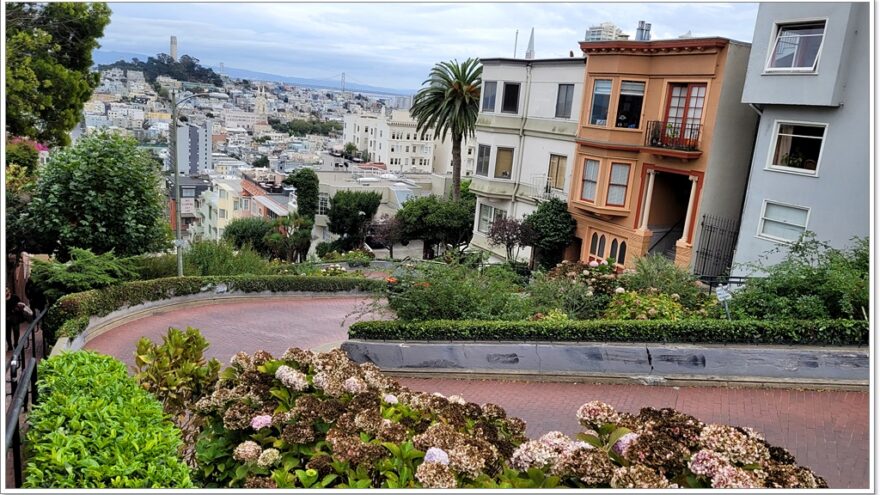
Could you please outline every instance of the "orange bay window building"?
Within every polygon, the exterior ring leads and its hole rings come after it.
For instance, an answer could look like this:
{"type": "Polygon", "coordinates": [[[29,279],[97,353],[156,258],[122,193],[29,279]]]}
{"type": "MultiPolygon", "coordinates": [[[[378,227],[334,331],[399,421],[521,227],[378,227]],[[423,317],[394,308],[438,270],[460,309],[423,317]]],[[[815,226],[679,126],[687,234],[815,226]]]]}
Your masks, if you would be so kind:
{"type": "Polygon", "coordinates": [[[716,272],[718,265],[729,264],[735,239],[722,249],[717,236],[703,235],[712,222],[722,221],[729,229],[740,217],[756,129],[757,112],[741,101],[750,45],[722,38],[700,38],[671,40],[582,42],[580,47],[587,57],[582,111],[577,139],[577,156],[569,198],[569,210],[577,222],[576,244],[569,250],[583,261],[608,260],[621,268],[632,267],[636,258],[652,253],[664,255],[700,274],[709,265],[716,272]]]}

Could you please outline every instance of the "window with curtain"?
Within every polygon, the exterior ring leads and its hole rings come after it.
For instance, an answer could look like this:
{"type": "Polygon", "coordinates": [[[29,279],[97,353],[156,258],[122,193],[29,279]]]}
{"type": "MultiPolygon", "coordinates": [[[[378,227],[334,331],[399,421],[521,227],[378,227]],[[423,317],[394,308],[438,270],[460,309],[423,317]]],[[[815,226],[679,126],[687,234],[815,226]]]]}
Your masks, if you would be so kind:
{"type": "Polygon", "coordinates": [[[779,123],[776,130],[776,143],[771,168],[795,169],[806,172],[813,172],[817,170],[825,133],[825,125],[816,125],[785,123],[779,123]]]}
{"type": "Polygon", "coordinates": [[[551,188],[561,190],[564,188],[567,158],[564,156],[550,154],[550,157],[548,175],[548,183],[551,188]]]}
{"type": "Polygon", "coordinates": [[[824,37],[825,21],[803,23],[779,25],[773,51],[768,64],[768,71],[815,71],[819,52],[824,37]]]}
{"type": "Polygon", "coordinates": [[[640,121],[645,89],[645,82],[622,81],[618,102],[616,122],[616,127],[636,129],[640,127],[640,121]]]}
{"type": "Polygon", "coordinates": [[[572,106],[574,90],[574,84],[559,84],[558,89],[556,107],[555,117],[560,118],[570,118],[572,106]]]}
{"type": "Polygon", "coordinates": [[[496,157],[494,177],[499,178],[510,179],[511,177],[514,148],[504,148],[498,147],[496,151],[496,157]]]}
{"type": "Polygon", "coordinates": [[[475,174],[482,176],[488,176],[489,163],[491,150],[491,147],[487,145],[478,145],[478,152],[476,169],[475,174]]]}
{"type": "Polygon", "coordinates": [[[585,201],[594,202],[596,198],[597,183],[599,167],[599,161],[590,159],[585,159],[581,199],[585,201]]]}
{"type": "Polygon", "coordinates": [[[507,113],[518,113],[518,107],[520,87],[520,83],[504,83],[502,106],[501,111],[507,113]]]}
{"type": "Polygon", "coordinates": [[[607,125],[607,118],[609,109],[612,81],[610,80],[595,80],[594,85],[590,116],[590,124],[595,125],[607,125]]]}
{"type": "Polygon", "coordinates": [[[497,86],[497,82],[492,81],[490,82],[483,82],[483,98],[481,110],[485,112],[495,112],[495,105],[497,86]]]}
{"type": "Polygon", "coordinates": [[[590,254],[595,255],[597,254],[598,237],[598,233],[593,233],[591,237],[590,250],[590,254]]]}
{"type": "Polygon", "coordinates": [[[759,232],[761,237],[769,238],[773,240],[787,242],[789,243],[798,241],[805,231],[807,226],[808,208],[780,204],[769,201],[765,201],[763,214],[761,220],[759,232]]]}
{"type": "Polygon", "coordinates": [[[625,202],[628,184],[630,165],[621,163],[612,163],[609,183],[608,194],[606,204],[616,206],[623,206],[625,202]]]}

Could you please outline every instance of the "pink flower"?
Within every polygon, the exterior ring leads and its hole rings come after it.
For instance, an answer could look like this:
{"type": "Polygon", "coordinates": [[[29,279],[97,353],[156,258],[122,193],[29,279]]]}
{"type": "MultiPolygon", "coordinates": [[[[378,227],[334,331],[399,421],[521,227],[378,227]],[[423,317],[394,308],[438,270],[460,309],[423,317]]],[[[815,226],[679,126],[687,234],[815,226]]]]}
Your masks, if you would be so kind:
{"type": "Polygon", "coordinates": [[[260,415],[254,417],[251,422],[251,427],[257,430],[270,426],[272,422],[272,415],[260,415]]]}
{"type": "Polygon", "coordinates": [[[594,268],[599,266],[599,264],[598,262],[594,260],[595,261],[590,261],[589,264],[590,267],[594,268]]]}

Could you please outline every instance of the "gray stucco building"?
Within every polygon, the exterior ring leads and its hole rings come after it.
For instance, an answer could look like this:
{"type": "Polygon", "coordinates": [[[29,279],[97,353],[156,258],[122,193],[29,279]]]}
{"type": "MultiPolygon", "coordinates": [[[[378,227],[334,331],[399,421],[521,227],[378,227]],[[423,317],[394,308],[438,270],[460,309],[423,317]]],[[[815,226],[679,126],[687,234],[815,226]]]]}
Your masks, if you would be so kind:
{"type": "Polygon", "coordinates": [[[769,251],[781,246],[782,250],[768,256],[767,262],[773,263],[784,257],[786,245],[796,241],[806,231],[814,232],[818,240],[829,242],[833,247],[846,247],[854,236],[868,236],[870,227],[870,150],[869,3],[762,3],[759,9],[742,100],[761,114],[732,270],[732,275],[748,275],[749,269],[743,264],[755,261],[769,251]]]}

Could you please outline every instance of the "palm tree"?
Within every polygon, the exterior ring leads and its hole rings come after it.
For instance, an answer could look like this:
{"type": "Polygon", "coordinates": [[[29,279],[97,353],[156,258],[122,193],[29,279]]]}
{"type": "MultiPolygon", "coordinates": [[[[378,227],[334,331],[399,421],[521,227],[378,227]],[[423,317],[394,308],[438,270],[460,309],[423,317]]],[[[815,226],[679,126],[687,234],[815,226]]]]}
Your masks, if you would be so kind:
{"type": "Polygon", "coordinates": [[[441,141],[445,140],[447,133],[451,133],[453,180],[452,188],[453,200],[460,200],[461,170],[461,143],[463,138],[473,136],[479,108],[482,67],[478,59],[470,58],[460,64],[457,60],[441,62],[435,65],[431,71],[428,79],[423,82],[423,87],[415,96],[410,112],[417,123],[417,134],[429,129],[434,129],[435,136],[439,134],[441,141]]]}

